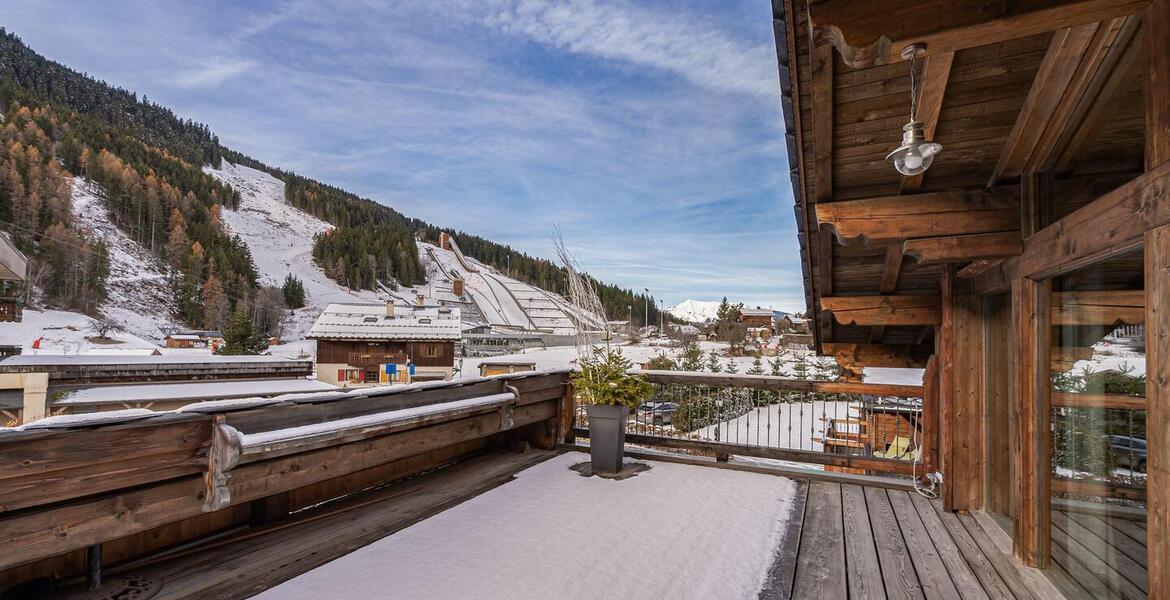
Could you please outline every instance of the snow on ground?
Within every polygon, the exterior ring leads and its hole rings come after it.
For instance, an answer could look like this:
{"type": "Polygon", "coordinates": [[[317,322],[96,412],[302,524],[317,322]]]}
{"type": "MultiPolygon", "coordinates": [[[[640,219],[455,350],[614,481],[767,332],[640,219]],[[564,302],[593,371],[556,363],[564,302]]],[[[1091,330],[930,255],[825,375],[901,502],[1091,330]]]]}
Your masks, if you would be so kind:
{"type": "Polygon", "coordinates": [[[701,301],[688,299],[674,306],[664,309],[670,314],[678,318],[683,319],[689,322],[701,323],[707,320],[716,318],[718,308],[721,302],[715,301],[701,301]]]}
{"type": "Polygon", "coordinates": [[[700,429],[696,433],[703,439],[734,443],[820,452],[823,448],[820,441],[831,419],[844,419],[851,416],[848,402],[811,401],[774,404],[754,409],[739,417],[700,429]]]}
{"type": "MultiPolygon", "coordinates": [[[[140,244],[132,239],[114,224],[100,197],[100,188],[82,178],[75,178],[73,184],[73,209],[80,222],[107,244],[110,261],[110,272],[107,282],[108,299],[101,307],[101,313],[131,334],[160,341],[164,336],[161,329],[174,324],[170,315],[174,314],[174,300],[167,278],[165,265],[140,244]]],[[[166,240],[158,240],[159,245],[166,240]]]]}
{"type": "Polygon", "coordinates": [[[350,290],[330,280],[313,260],[312,251],[315,236],[329,229],[331,225],[288,204],[284,197],[284,183],[268,174],[242,165],[234,165],[224,160],[219,171],[205,166],[205,172],[219,180],[228,183],[242,195],[238,210],[223,210],[223,219],[229,230],[242,238],[250,250],[262,284],[281,285],[287,274],[292,274],[305,284],[306,305],[285,320],[282,338],[293,340],[302,339],[317,317],[330,302],[382,302],[377,292],[350,290]]]}
{"type": "Polygon", "coordinates": [[[584,477],[568,468],[589,458],[585,453],[570,452],[520,472],[513,481],[257,595],[260,600],[315,598],[377,599],[454,598],[502,599],[529,598],[621,598],[625,599],[756,598],[782,543],[784,528],[793,511],[796,483],[776,476],[649,461],[650,469],[623,481],[584,477]]]}
{"type": "Polygon", "coordinates": [[[94,319],[79,313],[55,310],[38,310],[29,308],[24,310],[22,322],[0,322],[0,344],[21,346],[24,355],[47,354],[94,354],[113,350],[123,355],[130,349],[157,349],[154,343],[128,332],[120,331],[109,335],[114,342],[96,342],[91,340],[96,334],[93,329],[94,319]],[[39,350],[33,348],[33,342],[43,336],[39,350]]]}

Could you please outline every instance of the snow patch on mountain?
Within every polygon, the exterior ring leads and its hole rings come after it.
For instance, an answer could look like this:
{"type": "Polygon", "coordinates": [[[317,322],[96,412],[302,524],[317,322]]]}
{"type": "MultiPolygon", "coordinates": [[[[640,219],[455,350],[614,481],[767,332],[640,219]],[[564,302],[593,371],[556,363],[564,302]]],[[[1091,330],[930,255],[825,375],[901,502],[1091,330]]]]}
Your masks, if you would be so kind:
{"type": "MultiPolygon", "coordinates": [[[[116,226],[102,200],[102,192],[97,185],[79,177],[73,180],[72,195],[73,211],[81,224],[107,245],[110,262],[110,272],[107,281],[108,298],[99,309],[101,313],[121,328],[137,337],[160,340],[165,336],[163,329],[177,326],[172,316],[175,312],[175,302],[166,273],[168,269],[158,258],[116,226]]],[[[166,240],[158,240],[157,244],[163,244],[166,240]]],[[[83,320],[88,317],[76,316],[83,320]]]]}
{"type": "Polygon", "coordinates": [[[688,299],[674,306],[666,308],[666,312],[678,318],[691,322],[701,323],[709,319],[715,319],[720,302],[716,301],[701,301],[688,299]]]}
{"type": "Polygon", "coordinates": [[[237,210],[224,209],[222,214],[224,222],[230,232],[239,236],[249,248],[262,284],[280,286],[289,273],[303,282],[306,294],[306,306],[293,312],[284,320],[281,338],[291,340],[302,339],[325,307],[332,302],[380,302],[379,293],[367,290],[350,290],[329,279],[313,260],[312,252],[315,236],[330,229],[331,225],[287,203],[284,193],[284,182],[267,173],[242,165],[235,165],[223,160],[219,170],[204,166],[205,172],[240,192],[241,201],[237,210]]]}

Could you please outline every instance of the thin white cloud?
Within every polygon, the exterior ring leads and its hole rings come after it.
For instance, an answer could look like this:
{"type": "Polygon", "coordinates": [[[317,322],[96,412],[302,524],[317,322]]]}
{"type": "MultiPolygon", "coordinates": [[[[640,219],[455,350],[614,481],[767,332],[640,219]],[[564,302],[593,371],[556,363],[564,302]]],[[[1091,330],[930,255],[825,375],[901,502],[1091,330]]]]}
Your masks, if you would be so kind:
{"type": "Polygon", "coordinates": [[[703,22],[621,4],[600,4],[591,0],[572,0],[568,2],[553,2],[545,0],[520,0],[516,3],[493,10],[484,22],[508,34],[526,36],[540,43],[577,53],[618,60],[671,72],[682,76],[695,85],[719,91],[745,93],[772,98],[776,95],[777,78],[771,44],[745,44],[720,29],[705,26],[703,22]]]}
{"type": "Polygon", "coordinates": [[[232,78],[241,75],[255,67],[257,62],[247,59],[220,57],[212,60],[206,64],[181,72],[173,79],[173,83],[182,88],[190,89],[215,87],[232,78]]]}

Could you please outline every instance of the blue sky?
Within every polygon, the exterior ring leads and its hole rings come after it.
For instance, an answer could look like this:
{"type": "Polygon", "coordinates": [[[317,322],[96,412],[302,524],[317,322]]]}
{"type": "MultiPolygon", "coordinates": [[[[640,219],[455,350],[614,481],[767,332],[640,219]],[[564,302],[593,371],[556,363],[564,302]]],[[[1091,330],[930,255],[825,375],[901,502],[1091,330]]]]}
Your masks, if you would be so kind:
{"type": "Polygon", "coordinates": [[[585,268],[601,279],[637,289],[647,287],[668,305],[689,298],[711,301],[725,295],[748,304],[803,310],[803,295],[781,118],[769,0],[666,2],[503,0],[364,0],[252,2],[5,0],[0,6],[0,22],[43,55],[140,94],[210,126],[225,144],[268,163],[340,186],[436,224],[479,234],[537,255],[552,257],[551,234],[558,223],[585,268]]]}

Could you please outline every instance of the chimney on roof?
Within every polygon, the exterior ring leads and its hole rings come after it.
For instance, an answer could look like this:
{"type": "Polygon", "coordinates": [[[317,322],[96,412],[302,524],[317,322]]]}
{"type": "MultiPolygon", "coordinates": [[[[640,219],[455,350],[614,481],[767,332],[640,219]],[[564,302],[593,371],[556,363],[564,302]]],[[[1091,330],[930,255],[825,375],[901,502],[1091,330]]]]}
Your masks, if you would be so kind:
{"type": "Polygon", "coordinates": [[[388,299],[385,304],[386,304],[386,317],[394,317],[394,304],[393,299],[388,299]]]}
{"type": "Polygon", "coordinates": [[[421,294],[417,294],[416,299],[416,305],[420,307],[424,305],[425,300],[425,296],[421,294]]]}
{"type": "Polygon", "coordinates": [[[452,292],[454,296],[461,297],[464,295],[464,280],[459,277],[455,277],[452,283],[452,292]]]}

